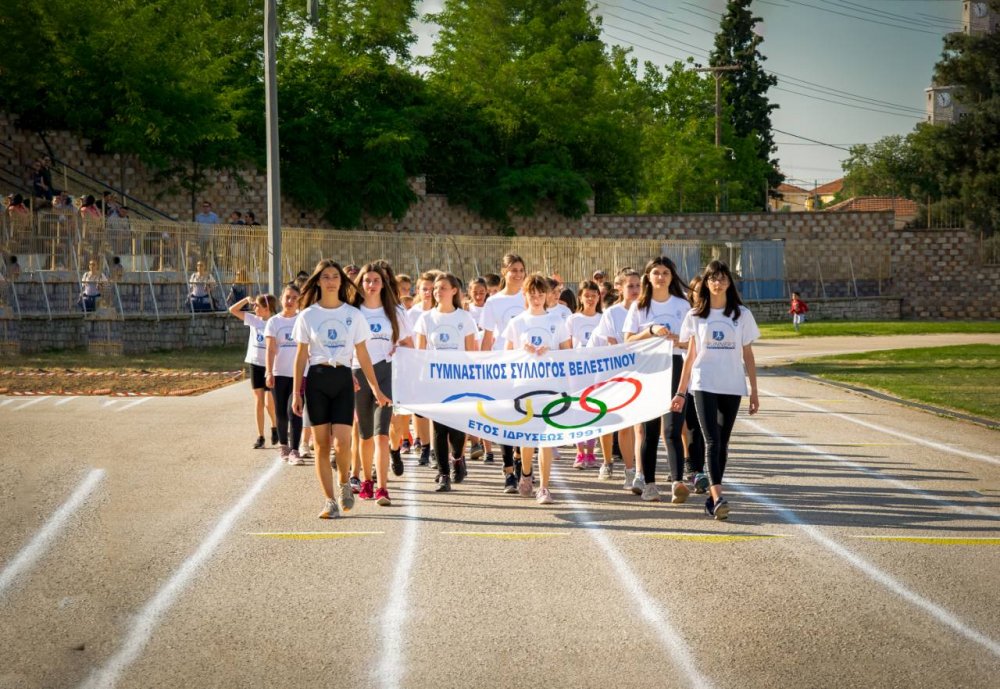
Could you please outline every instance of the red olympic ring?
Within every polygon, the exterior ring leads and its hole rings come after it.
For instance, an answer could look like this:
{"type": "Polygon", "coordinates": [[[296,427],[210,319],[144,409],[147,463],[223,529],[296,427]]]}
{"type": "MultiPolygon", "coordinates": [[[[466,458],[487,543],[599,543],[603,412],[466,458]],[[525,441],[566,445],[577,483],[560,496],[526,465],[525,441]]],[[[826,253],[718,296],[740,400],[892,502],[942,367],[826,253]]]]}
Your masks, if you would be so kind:
{"type": "Polygon", "coordinates": [[[587,400],[592,392],[609,383],[614,382],[630,383],[634,386],[635,390],[632,396],[626,401],[615,407],[608,407],[604,413],[616,411],[628,405],[638,397],[642,390],[642,386],[641,382],[632,378],[614,377],[594,384],[581,393],[579,397],[579,404],[581,409],[590,413],[601,413],[600,409],[593,408],[587,400]]]}

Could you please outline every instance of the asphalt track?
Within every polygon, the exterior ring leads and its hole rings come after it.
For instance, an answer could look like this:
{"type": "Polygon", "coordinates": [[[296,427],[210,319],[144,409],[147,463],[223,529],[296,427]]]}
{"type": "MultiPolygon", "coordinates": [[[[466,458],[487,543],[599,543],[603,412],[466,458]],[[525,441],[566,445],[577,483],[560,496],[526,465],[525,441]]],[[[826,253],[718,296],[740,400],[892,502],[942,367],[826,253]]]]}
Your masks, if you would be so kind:
{"type": "MultiPolygon", "coordinates": [[[[251,451],[250,393],[244,383],[194,398],[0,398],[0,687],[720,687],[1000,687],[1000,456],[997,432],[772,371],[761,374],[762,411],[737,423],[727,479],[732,516],[721,524],[705,516],[695,495],[686,505],[644,504],[620,490],[620,471],[610,485],[559,460],[552,507],[500,493],[500,469],[473,462],[469,478],[448,495],[433,494],[433,473],[408,459],[404,477],[391,480],[392,508],[365,502],[340,521],[316,520],[322,501],[312,467],[281,466],[270,451],[251,451]]],[[[764,365],[815,352],[1000,340],[996,337],[924,336],[760,343],[755,351],[764,365]]]]}

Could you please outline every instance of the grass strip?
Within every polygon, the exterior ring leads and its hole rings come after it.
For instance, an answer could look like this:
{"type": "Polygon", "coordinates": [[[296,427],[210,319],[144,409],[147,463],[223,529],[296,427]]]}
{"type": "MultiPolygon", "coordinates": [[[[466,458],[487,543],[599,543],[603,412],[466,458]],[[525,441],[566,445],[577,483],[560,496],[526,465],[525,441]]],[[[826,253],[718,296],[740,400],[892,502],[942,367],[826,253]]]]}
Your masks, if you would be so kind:
{"type": "Polygon", "coordinates": [[[90,353],[85,350],[63,350],[5,357],[0,362],[0,370],[49,370],[56,369],[76,371],[91,370],[135,371],[175,371],[184,370],[201,372],[224,371],[235,371],[243,368],[247,344],[222,347],[191,348],[180,350],[159,351],[140,355],[127,355],[116,357],[90,353]]]}
{"type": "Polygon", "coordinates": [[[902,398],[967,413],[1000,422],[1000,357],[1000,345],[973,344],[967,345],[866,352],[810,358],[794,363],[790,368],[831,380],[875,389],[902,398]]]}
{"type": "Polygon", "coordinates": [[[874,336],[928,334],[964,334],[1000,333],[1000,321],[944,321],[940,322],[910,321],[807,321],[797,334],[791,322],[765,323],[759,325],[763,339],[838,336],[874,336]]]}

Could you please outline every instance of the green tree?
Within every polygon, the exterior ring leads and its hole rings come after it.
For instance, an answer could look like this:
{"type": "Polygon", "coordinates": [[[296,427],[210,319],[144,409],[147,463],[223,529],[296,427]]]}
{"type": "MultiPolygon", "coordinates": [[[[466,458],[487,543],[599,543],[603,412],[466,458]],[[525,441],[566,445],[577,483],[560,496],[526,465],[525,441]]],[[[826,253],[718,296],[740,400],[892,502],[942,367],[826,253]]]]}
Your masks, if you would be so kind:
{"type": "MultiPolygon", "coordinates": [[[[621,110],[614,77],[601,41],[599,20],[591,15],[586,0],[447,0],[442,11],[431,18],[441,27],[433,54],[425,61],[431,70],[428,78],[436,103],[466,103],[475,115],[474,138],[487,144],[495,160],[491,169],[476,151],[467,169],[486,175],[478,180],[481,190],[478,195],[469,183],[459,193],[474,207],[504,219],[511,212],[530,214],[539,200],[550,199],[562,214],[577,216],[585,212],[587,199],[595,194],[599,209],[614,209],[621,194],[634,191],[637,167],[629,162],[628,142],[635,142],[617,115],[621,110]]],[[[455,142],[445,157],[460,165],[468,142],[455,142]]],[[[447,184],[450,176],[436,171],[431,178],[447,184]]],[[[438,189],[452,196],[453,185],[438,189]]]]}
{"type": "MultiPolygon", "coordinates": [[[[768,89],[777,84],[777,78],[765,71],[762,64],[767,58],[759,51],[764,38],[754,30],[761,18],[753,15],[750,8],[752,0],[729,0],[726,11],[722,18],[709,63],[714,66],[738,64],[742,70],[724,73],[724,95],[728,108],[729,121],[737,138],[750,138],[753,142],[753,153],[766,167],[768,188],[776,188],[785,178],[779,171],[777,159],[772,157],[776,150],[772,133],[771,114],[778,106],[770,102],[767,96],[768,89]]],[[[758,207],[767,203],[763,196],[764,184],[749,183],[749,187],[757,187],[758,207]]]]}
{"type": "Polygon", "coordinates": [[[420,112],[424,105],[424,88],[421,79],[408,68],[409,47],[413,39],[408,26],[414,15],[412,0],[383,0],[367,3],[337,2],[324,6],[318,27],[308,30],[301,16],[289,18],[279,49],[279,98],[283,187],[294,200],[324,210],[326,219],[338,227],[357,227],[364,213],[401,218],[416,198],[408,179],[419,172],[427,142],[419,128],[420,112]]]}

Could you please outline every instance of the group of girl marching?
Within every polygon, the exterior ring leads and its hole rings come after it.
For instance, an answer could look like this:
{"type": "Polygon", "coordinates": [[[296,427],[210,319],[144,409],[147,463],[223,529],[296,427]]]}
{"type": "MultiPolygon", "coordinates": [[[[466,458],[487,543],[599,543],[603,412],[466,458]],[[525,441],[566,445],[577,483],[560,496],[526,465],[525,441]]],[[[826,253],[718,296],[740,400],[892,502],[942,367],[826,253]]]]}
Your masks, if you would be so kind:
{"type": "MultiPolygon", "coordinates": [[[[258,447],[263,445],[264,410],[272,397],[274,435],[284,461],[299,466],[310,449],[305,434],[311,432],[317,475],[326,500],[320,518],[334,518],[355,508],[355,496],[391,505],[387,484],[390,467],[397,477],[404,471],[401,453],[410,448],[410,418],[391,404],[392,357],[398,347],[475,351],[522,349],[539,357],[551,350],[611,345],[653,338],[670,339],[674,350],[669,410],[664,415],[599,439],[602,457],[598,477],[612,481],[614,456],[624,463],[624,488],[651,503],[663,499],[656,479],[656,454],[661,435],[667,447],[671,502],[684,503],[691,492],[706,493],[705,512],[719,521],[728,518],[730,508],[721,490],[729,442],[742,397],[749,393],[749,413],[756,414],[759,404],[752,343],[760,334],[752,313],[742,303],[727,264],[714,260],[687,286],[669,257],[653,258],[641,273],[625,268],[616,276],[612,298],[597,281],[581,281],[576,292],[559,292],[556,279],[528,273],[522,258],[510,253],[502,259],[500,275],[474,279],[463,296],[461,281],[450,273],[431,271],[419,275],[411,298],[409,277],[396,275],[384,260],[364,265],[352,281],[336,261],[322,260],[308,277],[286,286],[278,301],[268,294],[234,304],[231,310],[250,330],[247,359],[257,402],[258,447]],[[336,464],[336,485],[329,460],[332,448],[336,464]]],[[[496,446],[415,414],[413,447],[420,465],[430,465],[433,447],[437,492],[449,492],[467,476],[466,443],[471,443],[470,457],[493,463],[496,446]]],[[[535,498],[540,505],[554,502],[550,484],[555,448],[536,449],[500,446],[505,492],[535,498]]],[[[578,443],[573,467],[582,470],[597,466],[595,441],[578,443]]]]}

